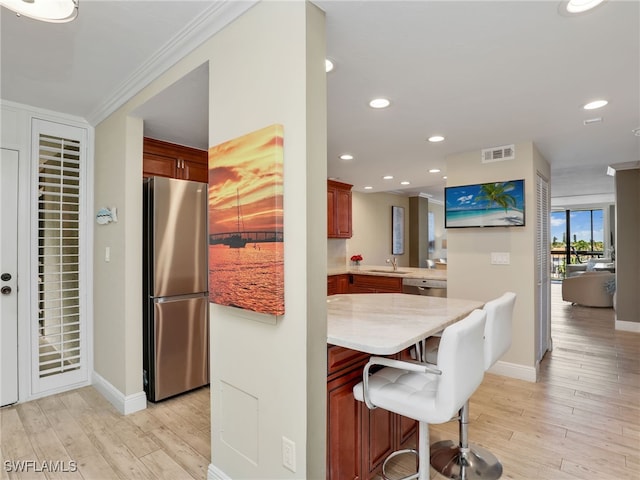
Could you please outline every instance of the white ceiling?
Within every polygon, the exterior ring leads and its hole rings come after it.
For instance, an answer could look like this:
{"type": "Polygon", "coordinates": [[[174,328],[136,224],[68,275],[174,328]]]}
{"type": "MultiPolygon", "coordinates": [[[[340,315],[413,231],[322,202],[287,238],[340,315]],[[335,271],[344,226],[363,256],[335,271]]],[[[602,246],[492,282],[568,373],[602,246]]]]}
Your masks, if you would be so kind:
{"type": "MultiPolygon", "coordinates": [[[[640,139],[631,132],[640,126],[640,1],[610,0],[586,15],[571,17],[559,14],[560,1],[356,1],[314,0],[327,14],[327,55],[337,66],[328,76],[328,175],[353,184],[357,191],[370,184],[374,191],[423,192],[441,199],[447,155],[532,140],[552,166],[552,191],[568,196],[589,193],[613,193],[613,181],[604,175],[607,165],[640,160],[640,139]],[[373,96],[387,96],[393,103],[387,110],[376,111],[366,105],[373,96]],[[587,113],[580,106],[599,97],[610,101],[605,108],[587,113]],[[446,136],[445,142],[430,145],[425,138],[436,133],[446,136]],[[585,126],[583,120],[602,116],[603,122],[585,126]],[[337,159],[345,151],[357,158],[347,162],[337,159]],[[428,174],[429,168],[441,168],[441,174],[428,174]],[[381,180],[386,174],[395,175],[392,181],[381,180]],[[399,184],[403,179],[412,182],[407,188],[399,184]]],[[[78,116],[96,124],[178,58],[232,18],[251,6],[252,2],[174,1],[119,1],[81,0],[79,17],[71,24],[45,24],[1,11],[0,98],[78,116]]],[[[145,134],[201,148],[207,148],[207,68],[202,67],[147,103],[136,113],[145,119],[145,134]]]]}

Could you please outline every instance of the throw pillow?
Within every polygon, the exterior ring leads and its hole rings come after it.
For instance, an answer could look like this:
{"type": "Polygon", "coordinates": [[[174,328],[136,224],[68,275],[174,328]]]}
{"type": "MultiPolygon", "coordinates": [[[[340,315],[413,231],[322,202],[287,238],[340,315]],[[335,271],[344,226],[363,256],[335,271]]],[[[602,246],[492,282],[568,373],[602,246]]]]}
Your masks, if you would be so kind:
{"type": "Polygon", "coordinates": [[[615,293],[616,289],[616,281],[615,277],[612,277],[605,282],[605,288],[608,293],[611,294],[615,293]]]}

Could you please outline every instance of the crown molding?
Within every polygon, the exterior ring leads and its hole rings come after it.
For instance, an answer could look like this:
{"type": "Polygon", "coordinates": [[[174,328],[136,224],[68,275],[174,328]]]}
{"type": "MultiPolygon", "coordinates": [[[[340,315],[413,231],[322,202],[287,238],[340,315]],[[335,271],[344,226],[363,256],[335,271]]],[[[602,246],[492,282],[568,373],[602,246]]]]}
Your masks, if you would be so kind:
{"type": "MultiPolygon", "coordinates": [[[[24,104],[0,98],[0,108],[8,108],[26,113],[31,117],[36,117],[55,122],[58,122],[83,128],[91,127],[86,119],[80,116],[42,108],[40,107],[24,104]]],[[[0,118],[0,125],[2,122],[0,118]]]]}
{"type": "Polygon", "coordinates": [[[92,112],[88,115],[87,120],[93,127],[105,119],[144,88],[184,57],[211,37],[243,14],[258,2],[258,0],[247,0],[245,1],[232,1],[216,2],[206,9],[196,18],[188,24],[126,79],[92,112]]]}
{"type": "Polygon", "coordinates": [[[580,206],[585,208],[588,206],[601,206],[607,204],[615,204],[616,202],[615,193],[600,193],[598,194],[591,194],[555,197],[551,196],[551,209],[555,208],[576,207],[580,206]]]}
{"type": "Polygon", "coordinates": [[[612,164],[609,165],[614,171],[636,169],[640,168],[640,161],[630,161],[632,162],[627,162],[612,164]]]}

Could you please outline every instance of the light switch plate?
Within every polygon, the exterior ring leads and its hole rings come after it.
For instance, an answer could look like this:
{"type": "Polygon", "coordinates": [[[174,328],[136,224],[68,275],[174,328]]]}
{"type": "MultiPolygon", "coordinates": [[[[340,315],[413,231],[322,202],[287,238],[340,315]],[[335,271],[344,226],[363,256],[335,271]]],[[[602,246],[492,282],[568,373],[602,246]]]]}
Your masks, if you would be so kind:
{"type": "Polygon", "coordinates": [[[509,265],[510,263],[510,253],[508,252],[491,252],[491,264],[496,265],[509,265]]]}
{"type": "Polygon", "coordinates": [[[282,439],[282,462],[284,467],[295,473],[296,471],[296,462],[295,443],[291,440],[283,436],[282,439]]]}

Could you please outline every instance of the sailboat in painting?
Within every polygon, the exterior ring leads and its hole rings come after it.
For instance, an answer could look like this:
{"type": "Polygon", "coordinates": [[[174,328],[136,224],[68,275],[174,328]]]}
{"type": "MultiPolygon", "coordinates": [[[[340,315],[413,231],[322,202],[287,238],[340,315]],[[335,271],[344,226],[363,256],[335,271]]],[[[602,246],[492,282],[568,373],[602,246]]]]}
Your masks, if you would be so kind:
{"type": "Polygon", "coordinates": [[[230,247],[231,248],[242,248],[246,247],[247,239],[241,238],[243,237],[239,234],[234,234],[227,238],[224,243],[230,247]]]}
{"type": "Polygon", "coordinates": [[[243,238],[241,232],[240,228],[241,220],[240,212],[239,195],[239,190],[237,189],[236,201],[237,211],[237,233],[232,235],[228,237],[224,240],[224,244],[229,246],[231,248],[245,248],[248,239],[243,238]]]}

